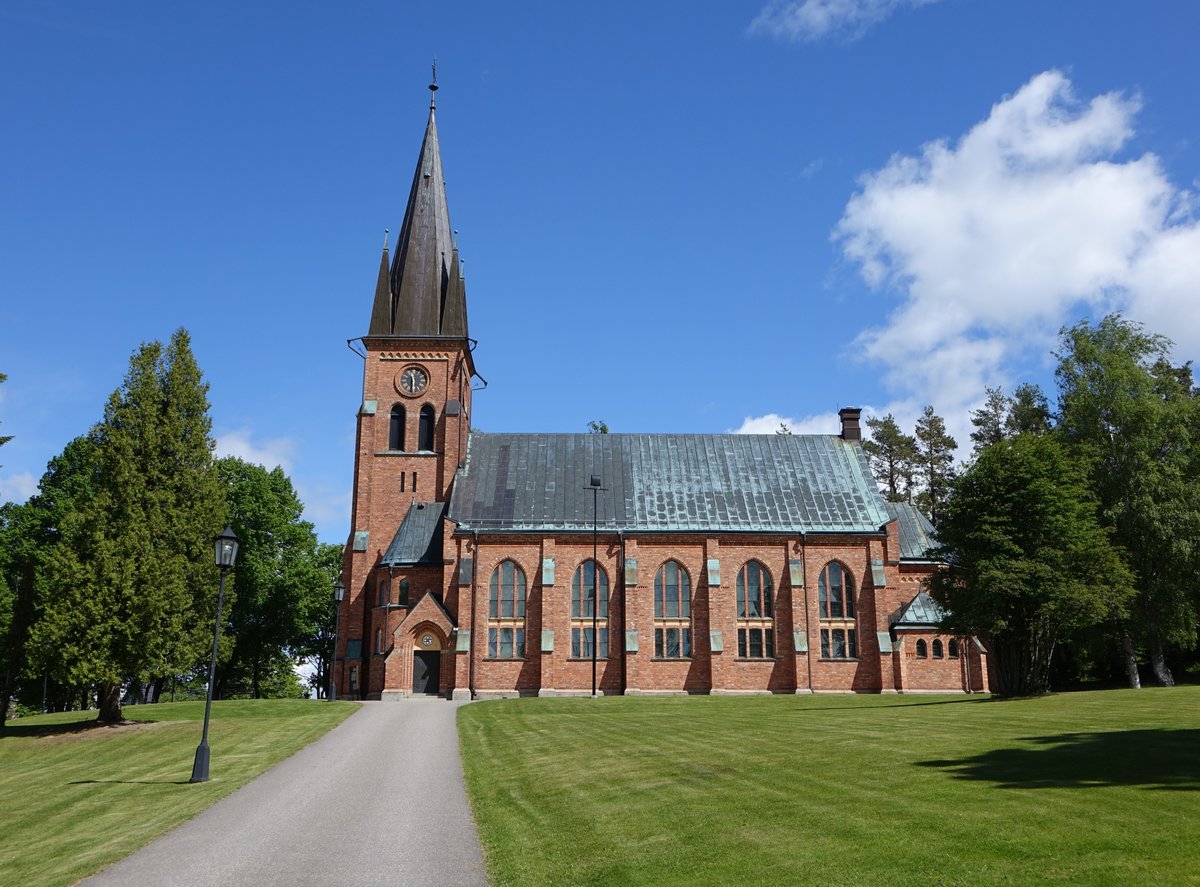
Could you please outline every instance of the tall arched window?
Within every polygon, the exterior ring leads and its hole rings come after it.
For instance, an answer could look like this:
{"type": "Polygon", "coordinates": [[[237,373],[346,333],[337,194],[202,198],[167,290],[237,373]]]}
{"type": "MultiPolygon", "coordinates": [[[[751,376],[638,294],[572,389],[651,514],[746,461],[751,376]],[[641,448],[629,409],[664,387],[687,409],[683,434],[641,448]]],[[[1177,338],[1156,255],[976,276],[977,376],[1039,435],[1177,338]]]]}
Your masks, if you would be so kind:
{"type": "Polygon", "coordinates": [[[488,653],[489,658],[511,659],[524,657],[525,626],[526,577],[521,568],[511,560],[505,560],[495,568],[491,576],[489,592],[488,653]]]}
{"type": "Polygon", "coordinates": [[[404,605],[408,605],[409,588],[410,584],[408,578],[404,578],[400,580],[398,588],[398,603],[404,605]]]}
{"type": "Polygon", "coordinates": [[[944,658],[943,653],[943,645],[941,639],[935,639],[932,643],[932,658],[936,659],[940,659],[944,658]]]}
{"type": "Polygon", "coordinates": [[[655,656],[662,658],[687,658],[692,655],[691,636],[691,587],[689,574],[677,561],[669,560],[660,567],[656,575],[654,587],[655,601],[655,656]]]}
{"type": "Polygon", "coordinates": [[[592,621],[595,613],[599,633],[599,641],[596,651],[597,658],[608,658],[608,611],[609,593],[606,572],[591,559],[578,566],[572,580],[572,656],[578,658],[591,658],[593,654],[593,632],[592,621]]]}
{"type": "Polygon", "coordinates": [[[738,654],[740,658],[774,658],[774,628],[772,582],[769,574],[763,565],[755,561],[750,561],[743,566],[738,575],[737,582],[738,654]]]}
{"type": "Polygon", "coordinates": [[[404,447],[405,411],[403,405],[397,404],[392,407],[390,415],[388,445],[389,450],[403,451],[404,447]]]}
{"type": "Polygon", "coordinates": [[[435,413],[434,408],[427,404],[421,408],[419,416],[419,428],[418,449],[422,451],[434,451],[434,435],[435,413]]]}
{"type": "Polygon", "coordinates": [[[854,581],[848,570],[839,562],[830,562],[822,569],[818,582],[819,617],[822,621],[821,634],[821,657],[827,659],[857,659],[857,647],[854,592],[854,581]]]}
{"type": "Polygon", "coordinates": [[[379,606],[383,607],[390,603],[390,585],[388,577],[381,577],[378,582],[378,592],[379,606]]]}

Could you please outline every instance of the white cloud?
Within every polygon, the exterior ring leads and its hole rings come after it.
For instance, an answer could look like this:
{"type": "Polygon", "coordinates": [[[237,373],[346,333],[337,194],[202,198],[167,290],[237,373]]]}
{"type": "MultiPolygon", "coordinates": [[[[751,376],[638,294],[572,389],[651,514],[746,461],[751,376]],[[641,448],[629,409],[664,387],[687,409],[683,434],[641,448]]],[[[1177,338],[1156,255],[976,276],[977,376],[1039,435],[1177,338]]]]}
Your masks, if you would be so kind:
{"type": "Polygon", "coordinates": [[[749,26],[749,32],[797,42],[810,42],[833,36],[854,40],[899,10],[927,5],[938,0],[772,0],[759,14],[749,26]]]}
{"type": "MultiPolygon", "coordinates": [[[[727,433],[740,434],[772,434],[778,432],[781,424],[785,424],[795,434],[840,434],[841,424],[837,412],[815,414],[799,418],[793,418],[774,413],[770,413],[760,416],[747,416],[737,429],[729,429],[727,433]]],[[[864,416],[868,414],[869,408],[864,408],[864,416]]]]}
{"type": "Polygon", "coordinates": [[[238,429],[216,435],[216,455],[220,458],[231,456],[237,457],[247,462],[261,465],[269,469],[279,466],[286,473],[290,474],[297,447],[292,439],[285,437],[268,439],[258,443],[252,442],[252,432],[246,429],[238,429]]]}
{"type": "Polygon", "coordinates": [[[1049,70],[991,108],[991,113],[955,144],[942,140],[925,145],[918,156],[894,155],[883,168],[862,177],[861,190],[850,199],[833,236],[870,286],[898,293],[901,300],[884,324],[862,332],[857,342],[867,357],[883,364],[890,389],[919,402],[931,402],[946,417],[978,404],[985,385],[1009,382],[1025,361],[1042,358],[1054,345],[1058,328],[1083,314],[1117,310],[1178,342],[1177,360],[1200,353],[1200,320],[1191,306],[1200,287],[1200,229],[1191,213],[1191,196],[1171,186],[1154,154],[1123,160],[1116,156],[1132,137],[1140,99],[1115,92],[1080,102],[1063,73],[1049,70]]]}
{"type": "Polygon", "coordinates": [[[5,477],[0,477],[0,503],[7,502],[24,502],[38,491],[38,479],[32,472],[18,472],[5,477]]]}

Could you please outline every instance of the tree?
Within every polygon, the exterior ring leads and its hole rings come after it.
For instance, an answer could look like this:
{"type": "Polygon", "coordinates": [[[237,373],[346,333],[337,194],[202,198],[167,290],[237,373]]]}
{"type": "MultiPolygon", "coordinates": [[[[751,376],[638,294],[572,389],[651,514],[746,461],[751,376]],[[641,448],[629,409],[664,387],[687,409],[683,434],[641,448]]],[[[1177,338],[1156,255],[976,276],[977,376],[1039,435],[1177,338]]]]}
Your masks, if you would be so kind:
{"type": "Polygon", "coordinates": [[[49,664],[56,679],[75,684],[93,684],[99,687],[99,721],[109,723],[121,720],[121,690],[126,680],[149,682],[184,671],[204,656],[215,616],[217,576],[212,560],[212,539],[224,524],[225,506],[213,464],[207,389],[190,349],[187,333],[180,329],[165,349],[158,341],[143,345],[133,355],[123,385],[109,398],[102,421],[96,428],[96,492],[84,506],[64,516],[61,539],[49,554],[49,568],[54,572],[54,592],[46,596],[44,614],[32,631],[33,648],[54,651],[49,664]]]}
{"type": "MultiPolygon", "coordinates": [[[[62,536],[62,526],[66,517],[89,502],[95,488],[96,441],[90,433],[71,441],[60,455],[52,458],[39,484],[39,492],[23,504],[9,503],[0,508],[0,660],[6,664],[0,707],[1,724],[27,664],[27,643],[29,632],[40,616],[42,599],[53,590],[53,577],[47,570],[48,556],[62,536]]],[[[45,651],[35,651],[33,659],[40,672],[46,668],[45,651]]]]}
{"type": "Polygon", "coordinates": [[[872,436],[863,442],[863,447],[876,480],[884,489],[886,498],[892,502],[911,502],[912,496],[916,454],[916,441],[914,437],[901,431],[891,413],[882,418],[870,417],[865,420],[872,436]]]}
{"type": "Polygon", "coordinates": [[[973,455],[977,456],[982,449],[1006,438],[1006,419],[1011,407],[1011,401],[999,387],[993,388],[986,389],[986,399],[982,407],[971,412],[970,417],[975,429],[970,435],[974,444],[973,455]]]}
{"type": "Polygon", "coordinates": [[[1139,687],[1135,644],[1145,644],[1156,680],[1165,687],[1175,683],[1165,657],[1171,647],[1193,648],[1196,640],[1197,609],[1196,592],[1200,568],[1200,464],[1200,403],[1193,392],[1190,366],[1174,367],[1169,362],[1171,343],[1167,338],[1145,332],[1142,326],[1112,314],[1093,327],[1086,320],[1061,331],[1056,375],[1060,393],[1059,431],[1088,468],[1091,484],[1098,498],[1100,519],[1126,553],[1136,578],[1137,599],[1118,629],[1130,684],[1139,687]]]}
{"type": "Polygon", "coordinates": [[[609,428],[605,420],[592,420],[588,422],[588,429],[589,433],[598,434],[609,434],[609,428]]]}
{"type": "MultiPolygon", "coordinates": [[[[0,435],[0,446],[2,446],[8,442],[12,439],[12,435],[6,436],[0,435]]],[[[7,380],[6,374],[0,373],[0,385],[7,380]]]]}
{"type": "Polygon", "coordinates": [[[1051,415],[1046,397],[1038,385],[1024,382],[1014,390],[1005,424],[1005,436],[1012,437],[1021,433],[1030,433],[1039,434],[1048,432],[1051,428],[1051,415]]]}
{"type": "Polygon", "coordinates": [[[300,663],[312,662],[316,666],[310,678],[310,685],[316,697],[324,696],[329,686],[330,674],[329,670],[336,622],[336,603],[332,594],[332,589],[341,572],[343,551],[342,546],[325,543],[318,543],[316,559],[324,574],[324,587],[328,590],[323,598],[312,599],[304,632],[299,643],[293,652],[300,663]]]}
{"type": "Polygon", "coordinates": [[[786,422],[781,421],[779,426],[776,430],[775,433],[779,435],[792,435],[793,433],[790,427],[786,422]]]}
{"type": "Polygon", "coordinates": [[[948,495],[956,474],[954,467],[954,452],[957,448],[957,441],[946,433],[944,420],[935,414],[932,405],[927,405],[916,424],[915,431],[916,450],[914,461],[916,475],[921,488],[915,499],[915,504],[928,515],[931,522],[936,526],[940,520],[942,506],[948,495]]]}
{"type": "Polygon", "coordinates": [[[333,594],[333,585],[311,522],[303,520],[303,507],[289,479],[279,466],[272,470],[229,456],[216,463],[225,488],[231,525],[241,541],[238,568],[233,578],[234,604],[230,607],[228,636],[232,649],[218,673],[217,688],[241,688],[254,698],[269,695],[268,685],[291,686],[277,677],[291,675],[294,656],[306,649],[311,635],[320,631],[333,594]]]}
{"type": "Polygon", "coordinates": [[[1084,471],[1053,436],[1024,434],[988,446],[957,481],[938,525],[940,546],[936,554],[952,566],[931,578],[931,594],[947,611],[942,630],[982,637],[992,654],[996,678],[994,690],[1000,696],[1036,695],[1049,690],[1049,668],[1055,646],[1066,633],[1119,615],[1131,592],[1132,578],[1098,521],[1084,471]]]}

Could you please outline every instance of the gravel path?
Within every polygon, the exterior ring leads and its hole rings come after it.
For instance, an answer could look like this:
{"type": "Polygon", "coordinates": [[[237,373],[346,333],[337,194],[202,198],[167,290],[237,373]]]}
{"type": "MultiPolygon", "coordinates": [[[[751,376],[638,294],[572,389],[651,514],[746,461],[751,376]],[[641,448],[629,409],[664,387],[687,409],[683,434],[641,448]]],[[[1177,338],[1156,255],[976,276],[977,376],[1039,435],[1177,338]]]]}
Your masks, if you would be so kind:
{"type": "MultiPolygon", "coordinates": [[[[118,863],[81,883],[90,887],[106,885],[170,885],[174,887],[344,885],[393,884],[486,885],[481,849],[463,786],[454,719],[460,704],[431,697],[391,702],[368,702],[334,730],[222,801],[118,863]]],[[[219,749],[213,749],[213,772],[219,771],[219,749]]]]}

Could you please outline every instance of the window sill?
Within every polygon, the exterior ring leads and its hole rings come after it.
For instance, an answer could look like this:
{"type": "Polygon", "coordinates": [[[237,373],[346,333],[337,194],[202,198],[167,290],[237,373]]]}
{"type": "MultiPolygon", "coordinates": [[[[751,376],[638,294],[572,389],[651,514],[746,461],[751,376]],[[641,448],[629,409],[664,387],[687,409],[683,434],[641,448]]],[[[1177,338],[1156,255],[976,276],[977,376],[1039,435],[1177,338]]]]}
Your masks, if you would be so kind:
{"type": "MultiPolygon", "coordinates": [[[[572,656],[568,657],[568,661],[577,662],[591,662],[593,658],[589,656],[585,657],[578,657],[572,656]]],[[[597,656],[595,661],[601,662],[608,661],[610,657],[602,656],[597,656]]]]}
{"type": "Polygon", "coordinates": [[[820,662],[833,663],[856,663],[860,661],[860,658],[854,657],[842,657],[838,658],[832,657],[820,657],[818,661],[820,662]]]}
{"type": "Polygon", "coordinates": [[[755,663],[770,662],[774,662],[778,661],[779,657],[736,657],[735,661],[740,662],[755,663]]]}
{"type": "Polygon", "coordinates": [[[491,662],[522,662],[526,661],[524,657],[485,657],[484,661],[491,662]]]}
{"type": "Polygon", "coordinates": [[[694,657],[667,657],[655,656],[650,658],[652,662],[690,662],[694,661],[694,657]]]}

